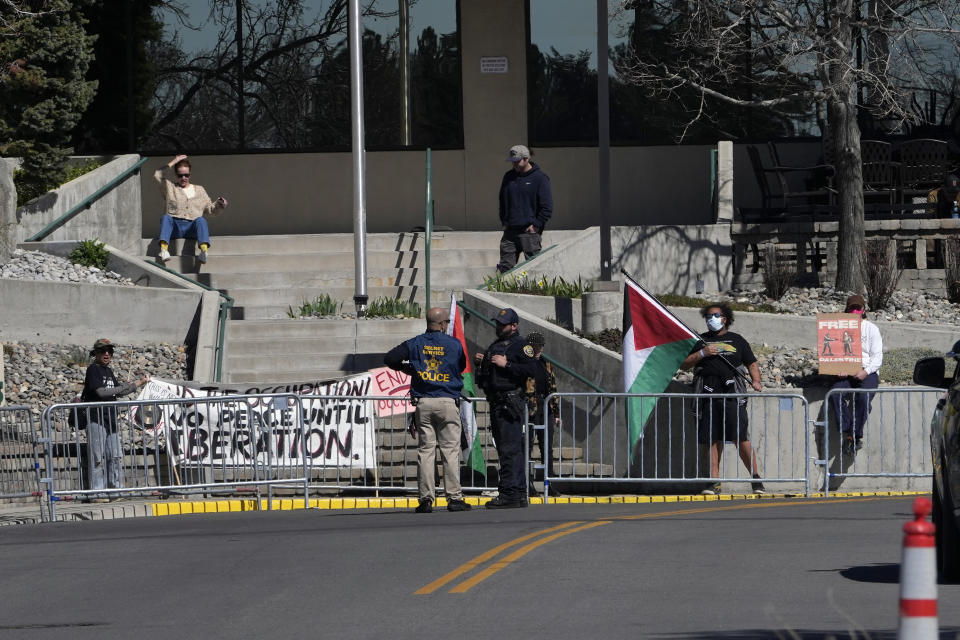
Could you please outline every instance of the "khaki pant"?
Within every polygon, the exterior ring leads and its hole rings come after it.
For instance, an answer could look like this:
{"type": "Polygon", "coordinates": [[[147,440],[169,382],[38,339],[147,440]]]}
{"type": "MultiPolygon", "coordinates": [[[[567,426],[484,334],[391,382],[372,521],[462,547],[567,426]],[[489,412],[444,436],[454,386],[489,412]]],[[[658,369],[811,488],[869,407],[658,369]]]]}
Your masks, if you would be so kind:
{"type": "Polygon", "coordinates": [[[435,499],[435,462],[436,450],[438,445],[443,465],[444,485],[447,498],[462,499],[462,492],[459,477],[459,466],[461,431],[460,412],[453,398],[433,398],[423,397],[418,400],[415,417],[418,431],[418,478],[419,498],[435,499]]]}

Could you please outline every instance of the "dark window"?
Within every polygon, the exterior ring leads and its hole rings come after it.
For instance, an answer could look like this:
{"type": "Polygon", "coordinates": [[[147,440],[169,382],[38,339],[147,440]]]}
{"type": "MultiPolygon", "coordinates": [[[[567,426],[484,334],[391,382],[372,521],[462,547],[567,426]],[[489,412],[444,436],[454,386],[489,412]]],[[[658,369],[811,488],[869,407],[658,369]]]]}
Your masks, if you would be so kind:
{"type": "MultiPolygon", "coordinates": [[[[348,33],[348,3],[335,0],[191,0],[165,6],[157,11],[164,25],[164,39],[156,48],[157,80],[154,96],[155,123],[141,143],[141,148],[157,151],[350,149],[351,143],[350,79],[348,33]]],[[[362,2],[365,144],[368,149],[436,146],[462,147],[462,124],[459,35],[456,3],[445,0],[378,0],[362,2]],[[406,37],[400,23],[407,23],[406,37]]]]}

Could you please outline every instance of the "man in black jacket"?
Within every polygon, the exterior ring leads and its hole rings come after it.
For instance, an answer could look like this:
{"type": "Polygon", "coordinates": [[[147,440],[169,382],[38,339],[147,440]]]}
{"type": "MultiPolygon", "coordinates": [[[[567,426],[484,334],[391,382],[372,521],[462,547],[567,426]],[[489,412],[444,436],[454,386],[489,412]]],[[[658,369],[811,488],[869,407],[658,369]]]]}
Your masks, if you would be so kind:
{"type": "Polygon", "coordinates": [[[484,354],[477,353],[475,357],[477,368],[477,382],[484,391],[490,404],[491,424],[500,464],[498,496],[485,504],[486,508],[514,508],[527,506],[527,483],[524,460],[523,439],[523,424],[525,413],[525,381],[536,374],[536,364],[533,347],[527,344],[518,332],[519,318],[514,309],[506,308],[501,310],[492,318],[496,323],[497,339],[490,345],[484,354]]]}
{"type": "Polygon", "coordinates": [[[514,167],[503,176],[499,193],[499,214],[503,232],[500,244],[500,261],[497,266],[498,272],[503,273],[515,267],[521,252],[528,260],[541,250],[541,234],[553,211],[553,201],[550,180],[537,164],[530,162],[530,150],[525,145],[515,145],[510,150],[508,159],[514,167]]]}

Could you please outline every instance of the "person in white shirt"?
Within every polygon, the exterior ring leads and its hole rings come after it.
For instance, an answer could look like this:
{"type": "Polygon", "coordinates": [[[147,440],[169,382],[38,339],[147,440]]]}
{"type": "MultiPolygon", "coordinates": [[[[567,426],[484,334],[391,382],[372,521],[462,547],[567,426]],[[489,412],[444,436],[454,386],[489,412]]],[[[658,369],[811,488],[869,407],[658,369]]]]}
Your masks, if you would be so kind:
{"type": "MultiPolygon", "coordinates": [[[[877,389],[879,382],[878,372],[882,363],[882,339],[878,326],[866,319],[864,298],[859,295],[852,295],[847,300],[844,312],[861,315],[862,319],[860,324],[862,369],[854,375],[842,376],[830,389],[877,389]]],[[[831,406],[840,428],[842,440],[842,452],[847,455],[853,455],[862,447],[863,429],[870,411],[873,393],[840,393],[831,396],[831,406]]]]}

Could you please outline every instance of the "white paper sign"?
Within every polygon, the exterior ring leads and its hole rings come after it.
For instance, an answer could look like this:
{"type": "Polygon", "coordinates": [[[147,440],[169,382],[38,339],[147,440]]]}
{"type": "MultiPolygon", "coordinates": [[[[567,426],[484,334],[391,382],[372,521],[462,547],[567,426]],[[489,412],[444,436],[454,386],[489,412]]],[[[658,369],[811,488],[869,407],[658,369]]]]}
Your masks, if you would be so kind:
{"type": "Polygon", "coordinates": [[[498,56],[496,57],[481,57],[480,62],[480,72],[483,74],[504,74],[508,73],[508,58],[505,56],[498,56]]]}

